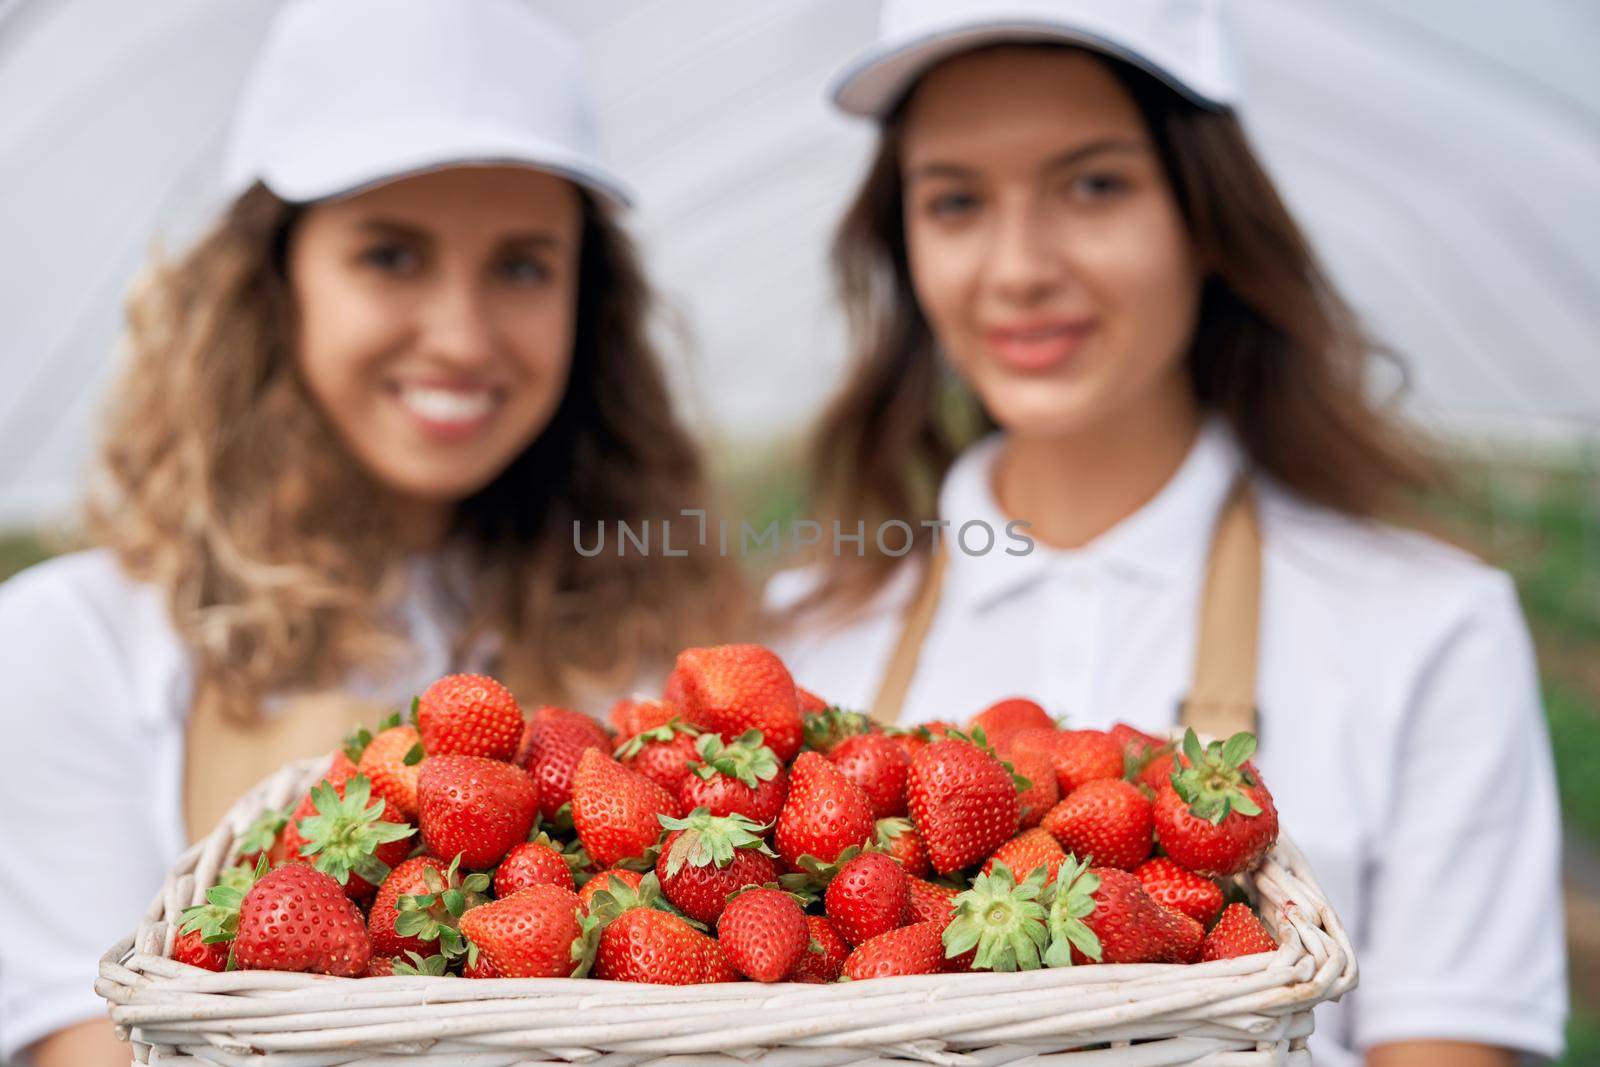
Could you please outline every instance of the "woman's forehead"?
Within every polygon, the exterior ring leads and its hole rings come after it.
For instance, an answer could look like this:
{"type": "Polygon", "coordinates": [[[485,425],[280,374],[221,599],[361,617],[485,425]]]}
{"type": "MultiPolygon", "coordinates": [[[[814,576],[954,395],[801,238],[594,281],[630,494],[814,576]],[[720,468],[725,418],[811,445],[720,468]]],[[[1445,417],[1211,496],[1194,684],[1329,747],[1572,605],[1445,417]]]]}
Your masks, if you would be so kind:
{"type": "Polygon", "coordinates": [[[1145,123],[1137,106],[1105,61],[1080,49],[1025,46],[998,46],[965,54],[937,66],[920,81],[906,107],[901,146],[902,166],[907,169],[936,162],[983,163],[1000,155],[1037,154],[1042,161],[1082,144],[1105,139],[1146,139],[1145,123]]]}
{"type": "Polygon", "coordinates": [[[465,224],[515,230],[532,226],[563,228],[575,223],[581,199],[573,183],[556,175],[527,167],[487,165],[462,165],[406,176],[319,206],[352,223],[376,217],[403,220],[419,226],[465,224]]]}

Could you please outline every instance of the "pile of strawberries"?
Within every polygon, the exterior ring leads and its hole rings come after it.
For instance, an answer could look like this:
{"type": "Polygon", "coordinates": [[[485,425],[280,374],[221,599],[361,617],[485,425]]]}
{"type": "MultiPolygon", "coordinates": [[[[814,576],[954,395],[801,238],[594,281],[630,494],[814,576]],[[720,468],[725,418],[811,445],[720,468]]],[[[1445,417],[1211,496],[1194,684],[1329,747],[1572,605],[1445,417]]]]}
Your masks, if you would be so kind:
{"type": "Polygon", "coordinates": [[[1276,950],[1275,941],[1245,902],[1226,903],[1225,880],[1256,865],[1278,836],[1273,800],[1249,760],[1256,745],[1249,733],[1203,747],[1191,731],[1178,748],[1122,724],[1109,731],[1062,729],[1032,700],[1003,700],[967,722],[887,730],[798,688],[777,655],[756,644],[684,650],[659,699],[622,699],[609,713],[614,733],[583,713],[545,705],[526,716],[508,690],[487,676],[455,675],[437,681],[401,716],[351,738],[317,786],[287,811],[265,813],[241,840],[241,859],[183,919],[172,956],[199,967],[272,969],[344,976],[585,977],[669,985],[750,980],[816,982],[967,970],[1014,970],[1095,963],[1190,963],[1276,950]]]}

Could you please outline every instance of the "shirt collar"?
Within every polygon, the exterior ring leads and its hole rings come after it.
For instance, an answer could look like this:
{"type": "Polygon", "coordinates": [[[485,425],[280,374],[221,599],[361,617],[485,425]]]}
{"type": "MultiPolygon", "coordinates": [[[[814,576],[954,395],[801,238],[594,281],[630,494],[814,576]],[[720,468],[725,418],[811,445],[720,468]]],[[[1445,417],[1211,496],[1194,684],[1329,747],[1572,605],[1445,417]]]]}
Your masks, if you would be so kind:
{"type": "MultiPolygon", "coordinates": [[[[1054,549],[1036,540],[1028,555],[1008,555],[1006,548],[1020,549],[1016,541],[1007,538],[1007,517],[994,494],[994,469],[1005,439],[1001,433],[989,435],[959,456],[942,483],[939,499],[940,519],[950,524],[941,532],[949,547],[945,590],[952,598],[971,605],[1007,595],[1054,572],[1111,571],[1161,585],[1198,572],[1208,551],[1211,529],[1241,466],[1241,452],[1232,434],[1220,417],[1207,419],[1180,468],[1147,504],[1090,543],[1080,549],[1054,549]],[[963,525],[975,520],[987,524],[995,536],[994,547],[986,553],[969,554],[957,539],[963,525]]],[[[975,527],[964,542],[976,551],[987,537],[975,527]]]]}

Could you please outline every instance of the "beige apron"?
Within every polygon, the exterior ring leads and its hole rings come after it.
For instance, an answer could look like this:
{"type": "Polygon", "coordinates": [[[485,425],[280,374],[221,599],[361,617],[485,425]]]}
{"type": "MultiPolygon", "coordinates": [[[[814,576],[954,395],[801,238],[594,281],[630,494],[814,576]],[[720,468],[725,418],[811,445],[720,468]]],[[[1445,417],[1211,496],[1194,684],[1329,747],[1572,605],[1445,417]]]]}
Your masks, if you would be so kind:
{"type": "Polygon", "coordinates": [[[186,823],[191,841],[206,835],[246,789],[293,760],[335,751],[349,733],[361,726],[372,727],[395,707],[366,702],[342,692],[313,693],[291,697],[277,713],[246,724],[225,716],[222,702],[204,685],[196,695],[186,729],[184,798],[186,823]]]}
{"type": "MultiPolygon", "coordinates": [[[[1253,497],[1246,480],[1240,479],[1225,502],[1212,535],[1198,622],[1199,626],[1191,684],[1187,698],[1179,703],[1179,721],[1201,734],[1224,738],[1240,730],[1259,732],[1255,703],[1261,574],[1260,532],[1253,497]]],[[[919,592],[906,613],[900,637],[887,666],[871,708],[872,718],[885,725],[896,722],[916,669],[922,646],[937,609],[947,558],[943,551],[933,556],[919,592]]]]}

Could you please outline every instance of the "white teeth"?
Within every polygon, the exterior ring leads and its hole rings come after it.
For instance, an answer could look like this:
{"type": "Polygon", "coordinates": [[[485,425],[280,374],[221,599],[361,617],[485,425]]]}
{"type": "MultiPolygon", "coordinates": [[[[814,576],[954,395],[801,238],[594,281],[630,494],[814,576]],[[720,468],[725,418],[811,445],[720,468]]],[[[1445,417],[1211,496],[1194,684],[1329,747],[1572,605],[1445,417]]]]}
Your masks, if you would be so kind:
{"type": "Polygon", "coordinates": [[[466,391],[412,386],[405,386],[400,389],[400,401],[420,417],[437,422],[465,423],[480,419],[489,412],[493,402],[492,394],[487,390],[466,391]]]}

